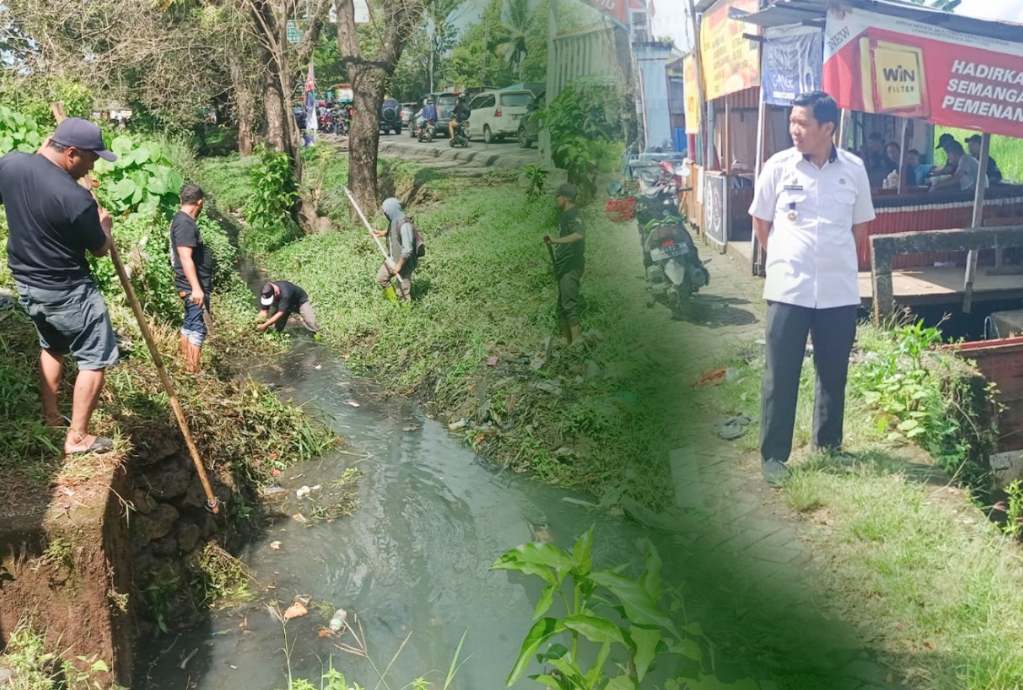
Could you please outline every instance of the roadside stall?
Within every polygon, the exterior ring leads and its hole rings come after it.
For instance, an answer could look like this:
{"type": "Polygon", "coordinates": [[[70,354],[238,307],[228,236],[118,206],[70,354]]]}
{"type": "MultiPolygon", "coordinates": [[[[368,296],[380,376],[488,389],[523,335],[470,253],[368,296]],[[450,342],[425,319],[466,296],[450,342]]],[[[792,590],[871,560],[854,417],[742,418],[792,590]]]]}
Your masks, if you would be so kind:
{"type": "MultiPolygon", "coordinates": [[[[926,177],[927,170],[945,165],[945,154],[935,150],[934,124],[983,132],[977,167],[986,171],[990,134],[1023,137],[1023,27],[1001,22],[979,20],[902,3],[879,0],[845,0],[840,6],[825,0],[777,0],[764,9],[741,17],[742,21],[760,27],[764,33],[763,65],[765,101],[770,102],[770,94],[785,97],[784,88],[776,88],[771,72],[791,64],[795,53],[786,45],[787,59],[772,57],[772,41],[785,33],[823,31],[822,88],[836,98],[844,113],[839,138],[842,146],[869,160],[877,155],[866,150],[871,135],[899,157],[890,164],[897,174],[879,174],[872,178],[877,219],[870,224],[868,236],[938,229],[1023,223],[1023,186],[1007,181],[986,185],[985,175],[976,175],[976,186],[943,186],[926,177]],[[919,152],[919,165],[910,167],[907,153],[919,152]]],[[[976,253],[971,260],[962,252],[934,252],[899,255],[893,268],[957,270],[957,266],[976,264],[976,253]]],[[[776,126],[769,110],[761,120],[765,157],[785,146],[772,144],[771,132],[776,126]]],[[[860,271],[870,271],[871,253],[869,239],[858,248],[860,271]]],[[[804,55],[820,56],[820,49],[807,43],[798,49],[804,55]]],[[[995,251],[981,253],[981,263],[995,263],[995,251]]]]}
{"type": "Polygon", "coordinates": [[[686,127],[693,164],[689,178],[691,190],[685,193],[682,202],[688,216],[711,245],[723,250],[730,241],[748,241],[752,233],[752,225],[746,210],[751,202],[756,160],[756,141],[760,78],[758,36],[746,36],[744,24],[731,20],[732,12],[753,12],[759,5],[758,0],[705,0],[695,6],[701,14],[699,28],[699,50],[684,60],[683,70],[686,87],[686,127]],[[700,93],[689,86],[698,80],[701,85],[700,93]]]}

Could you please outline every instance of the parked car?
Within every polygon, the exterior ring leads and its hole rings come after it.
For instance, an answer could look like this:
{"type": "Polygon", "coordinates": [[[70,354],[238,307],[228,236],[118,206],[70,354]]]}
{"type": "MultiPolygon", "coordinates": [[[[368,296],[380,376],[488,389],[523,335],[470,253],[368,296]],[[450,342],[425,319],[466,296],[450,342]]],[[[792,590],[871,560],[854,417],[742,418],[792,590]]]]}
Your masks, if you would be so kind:
{"type": "Polygon", "coordinates": [[[380,132],[386,134],[392,131],[396,134],[401,134],[402,126],[400,113],[401,107],[397,100],[391,99],[386,99],[382,102],[379,123],[380,132]]]}
{"type": "Polygon", "coordinates": [[[492,91],[482,93],[475,97],[470,104],[469,133],[473,136],[481,136],[486,143],[500,140],[507,136],[517,136],[520,122],[526,114],[533,95],[529,90],[516,90],[512,91],[492,91]]]}
{"type": "Polygon", "coordinates": [[[531,99],[526,113],[520,120],[519,129],[517,135],[520,146],[524,148],[528,148],[538,141],[538,135],[540,123],[538,113],[543,109],[545,102],[545,92],[540,92],[531,99]]]}
{"type": "Polygon", "coordinates": [[[413,117],[419,108],[419,104],[412,102],[401,103],[400,112],[401,124],[408,129],[414,127],[413,117]]]}

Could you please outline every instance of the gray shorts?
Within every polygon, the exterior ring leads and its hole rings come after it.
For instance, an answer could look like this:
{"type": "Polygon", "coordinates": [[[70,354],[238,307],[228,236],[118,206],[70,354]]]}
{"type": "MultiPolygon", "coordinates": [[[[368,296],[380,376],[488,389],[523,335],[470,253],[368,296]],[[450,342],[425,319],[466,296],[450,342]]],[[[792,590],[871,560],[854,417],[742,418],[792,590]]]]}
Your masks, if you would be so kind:
{"type": "Polygon", "coordinates": [[[103,370],[116,363],[119,357],[116,339],[105,303],[101,294],[91,282],[65,289],[47,289],[32,287],[16,282],[21,305],[33,322],[37,331],[41,348],[57,354],[72,354],[80,370],[103,370]]]}
{"type": "Polygon", "coordinates": [[[576,325],[579,321],[579,295],[582,272],[578,270],[571,270],[558,277],[558,310],[559,320],[576,325]]]}

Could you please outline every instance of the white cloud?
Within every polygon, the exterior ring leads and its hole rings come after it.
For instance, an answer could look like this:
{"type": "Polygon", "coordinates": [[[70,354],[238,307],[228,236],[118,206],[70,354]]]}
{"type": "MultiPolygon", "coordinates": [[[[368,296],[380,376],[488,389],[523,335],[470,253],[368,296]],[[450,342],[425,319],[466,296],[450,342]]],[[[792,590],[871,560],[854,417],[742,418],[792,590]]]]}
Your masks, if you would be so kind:
{"type": "Polygon", "coordinates": [[[1008,21],[1012,22],[1023,23],[1023,0],[999,0],[995,2],[988,0],[963,0],[961,4],[956,10],[957,14],[987,19],[1008,21]]]}

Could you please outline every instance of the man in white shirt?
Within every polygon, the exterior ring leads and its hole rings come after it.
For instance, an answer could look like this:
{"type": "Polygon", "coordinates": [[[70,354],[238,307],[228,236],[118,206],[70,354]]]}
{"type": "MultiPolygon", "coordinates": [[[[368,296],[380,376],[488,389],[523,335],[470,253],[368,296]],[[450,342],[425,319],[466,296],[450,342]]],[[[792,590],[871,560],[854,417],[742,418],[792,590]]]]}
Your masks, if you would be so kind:
{"type": "Polygon", "coordinates": [[[860,158],[833,145],[839,114],[836,102],[824,92],[811,92],[794,100],[789,129],[795,146],[774,156],[766,162],[757,183],[750,212],[758,240],[767,252],[764,297],[768,304],[766,332],[766,363],[762,392],[761,466],[766,480],[775,486],[785,479],[791,449],[800,376],[808,335],[812,336],[816,379],[813,443],[819,450],[837,450],[842,444],[845,391],[849,356],[855,335],[857,309],[859,305],[857,242],[866,232],[867,224],[875,218],[867,172],[860,158]]]}

